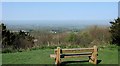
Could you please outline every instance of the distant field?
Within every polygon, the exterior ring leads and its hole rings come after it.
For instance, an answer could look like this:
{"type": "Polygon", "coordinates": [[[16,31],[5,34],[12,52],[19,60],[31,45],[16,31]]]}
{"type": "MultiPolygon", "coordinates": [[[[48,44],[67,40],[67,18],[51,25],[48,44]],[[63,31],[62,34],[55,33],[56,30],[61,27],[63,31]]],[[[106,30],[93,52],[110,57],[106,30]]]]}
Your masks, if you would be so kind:
{"type": "MultiPolygon", "coordinates": [[[[54,49],[38,49],[40,50],[35,50],[23,52],[11,53],[6,53],[2,55],[2,64],[54,64],[55,60],[54,62],[54,59],[49,57],[49,55],[54,53],[54,49]]],[[[98,56],[98,60],[102,61],[98,64],[118,64],[118,49],[116,48],[99,48],[98,56]]],[[[67,61],[70,60],[68,61],[79,60],[83,60],[83,59],[87,60],[89,58],[66,58],[68,59],[63,59],[63,61],[67,61]]],[[[81,64],[91,64],[87,62],[84,62],[86,63],[81,62],[81,64]]]]}

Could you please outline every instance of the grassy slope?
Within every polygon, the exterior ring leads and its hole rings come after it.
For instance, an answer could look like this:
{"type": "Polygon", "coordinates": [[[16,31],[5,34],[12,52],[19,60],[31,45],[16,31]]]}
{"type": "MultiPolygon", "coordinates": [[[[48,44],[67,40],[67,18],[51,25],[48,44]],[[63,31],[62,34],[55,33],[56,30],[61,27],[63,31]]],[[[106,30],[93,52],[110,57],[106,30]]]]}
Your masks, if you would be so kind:
{"type": "MultiPolygon", "coordinates": [[[[49,55],[54,53],[54,50],[52,49],[47,49],[41,50],[43,49],[39,50],[35,50],[23,52],[13,53],[7,53],[2,55],[2,61],[3,59],[2,63],[5,64],[54,64],[54,59],[49,57],[49,55]]],[[[98,58],[98,60],[103,60],[99,63],[102,64],[118,64],[118,50],[114,48],[111,49],[107,48],[105,49],[99,49],[98,58]]],[[[78,60],[82,58],[77,59],[79,58],[70,58],[66,59],[62,59],[65,60],[78,60]]],[[[88,64],[90,63],[85,63],[88,64]]]]}

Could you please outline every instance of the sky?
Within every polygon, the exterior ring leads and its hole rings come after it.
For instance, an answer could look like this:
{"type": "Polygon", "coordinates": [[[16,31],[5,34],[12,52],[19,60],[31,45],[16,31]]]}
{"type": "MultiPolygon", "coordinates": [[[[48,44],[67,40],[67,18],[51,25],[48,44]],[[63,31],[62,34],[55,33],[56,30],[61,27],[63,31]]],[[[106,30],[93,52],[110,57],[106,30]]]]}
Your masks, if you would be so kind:
{"type": "Polygon", "coordinates": [[[120,0],[0,0],[3,2],[118,2],[120,0]]]}
{"type": "Polygon", "coordinates": [[[0,3],[0,22],[2,19],[2,3],[0,3]]]}
{"type": "Polygon", "coordinates": [[[118,15],[120,18],[120,0],[118,3],[118,15]]]}
{"type": "Polygon", "coordinates": [[[13,20],[49,20],[47,21],[52,20],[58,20],[56,21],[64,20],[62,21],[66,20],[70,20],[68,21],[73,20],[73,21],[75,20],[79,20],[77,21],[82,20],[106,20],[110,21],[113,20],[118,17],[118,2],[3,2],[2,5],[2,20],[8,20],[6,21],[13,20]]]}

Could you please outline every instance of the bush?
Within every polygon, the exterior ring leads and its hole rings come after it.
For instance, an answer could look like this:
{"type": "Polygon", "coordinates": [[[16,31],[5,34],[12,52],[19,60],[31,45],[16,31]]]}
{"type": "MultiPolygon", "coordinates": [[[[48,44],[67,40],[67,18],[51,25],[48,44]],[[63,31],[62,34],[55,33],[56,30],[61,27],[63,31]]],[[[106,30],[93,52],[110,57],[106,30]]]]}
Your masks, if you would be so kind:
{"type": "Polygon", "coordinates": [[[115,21],[109,23],[111,24],[110,31],[112,35],[112,37],[111,35],[112,41],[111,40],[112,44],[116,44],[116,45],[120,46],[120,19],[119,16],[116,20],[115,18],[115,21]]]}
{"type": "Polygon", "coordinates": [[[16,50],[14,50],[11,48],[4,48],[3,50],[2,48],[2,53],[11,53],[15,51],[16,50]]]}
{"type": "Polygon", "coordinates": [[[69,42],[76,42],[77,38],[77,35],[76,34],[72,32],[73,33],[71,33],[66,37],[66,41],[69,42]]]}
{"type": "Polygon", "coordinates": [[[99,45],[100,43],[100,45],[104,44],[108,44],[111,39],[110,38],[111,34],[109,32],[109,28],[108,27],[100,26],[93,26],[89,27],[85,29],[81,32],[81,37],[82,35],[81,39],[83,39],[80,41],[85,41],[81,43],[88,44],[90,45],[88,46],[93,45],[99,45]]]}
{"type": "Polygon", "coordinates": [[[2,50],[3,48],[2,52],[6,53],[7,52],[11,52],[15,50],[19,50],[18,51],[20,50],[21,53],[21,49],[20,48],[24,49],[31,48],[34,44],[33,39],[35,38],[33,37],[28,34],[25,34],[29,32],[26,32],[20,30],[19,32],[13,32],[7,29],[5,25],[3,23],[0,25],[2,29],[2,50]]]}
{"type": "Polygon", "coordinates": [[[91,36],[88,31],[82,31],[80,34],[80,45],[84,46],[85,47],[86,47],[91,43],[93,39],[92,40],[91,36]]]}

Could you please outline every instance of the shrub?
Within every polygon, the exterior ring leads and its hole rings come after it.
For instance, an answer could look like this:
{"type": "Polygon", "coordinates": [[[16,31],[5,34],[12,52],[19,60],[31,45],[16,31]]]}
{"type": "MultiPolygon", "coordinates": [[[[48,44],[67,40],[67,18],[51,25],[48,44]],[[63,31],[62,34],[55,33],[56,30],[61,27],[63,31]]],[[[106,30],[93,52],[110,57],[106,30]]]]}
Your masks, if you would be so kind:
{"type": "Polygon", "coordinates": [[[120,46],[120,18],[118,16],[118,18],[111,22],[110,21],[111,26],[110,27],[110,31],[112,35],[111,37],[112,39],[112,42],[111,40],[112,44],[116,44],[116,45],[120,46]]]}
{"type": "Polygon", "coordinates": [[[2,53],[10,53],[15,52],[15,49],[14,51],[12,47],[10,47],[2,49],[2,53]]]}
{"type": "Polygon", "coordinates": [[[71,42],[75,42],[77,38],[77,35],[72,32],[72,33],[69,34],[67,38],[66,36],[66,41],[71,42]]]}
{"type": "Polygon", "coordinates": [[[31,48],[34,44],[33,39],[35,38],[33,37],[28,34],[27,34],[24,32],[20,30],[19,32],[13,32],[9,31],[3,23],[0,25],[2,29],[2,48],[3,50],[1,51],[6,52],[11,52],[15,50],[17,50],[21,48],[24,49],[31,48]]]}

